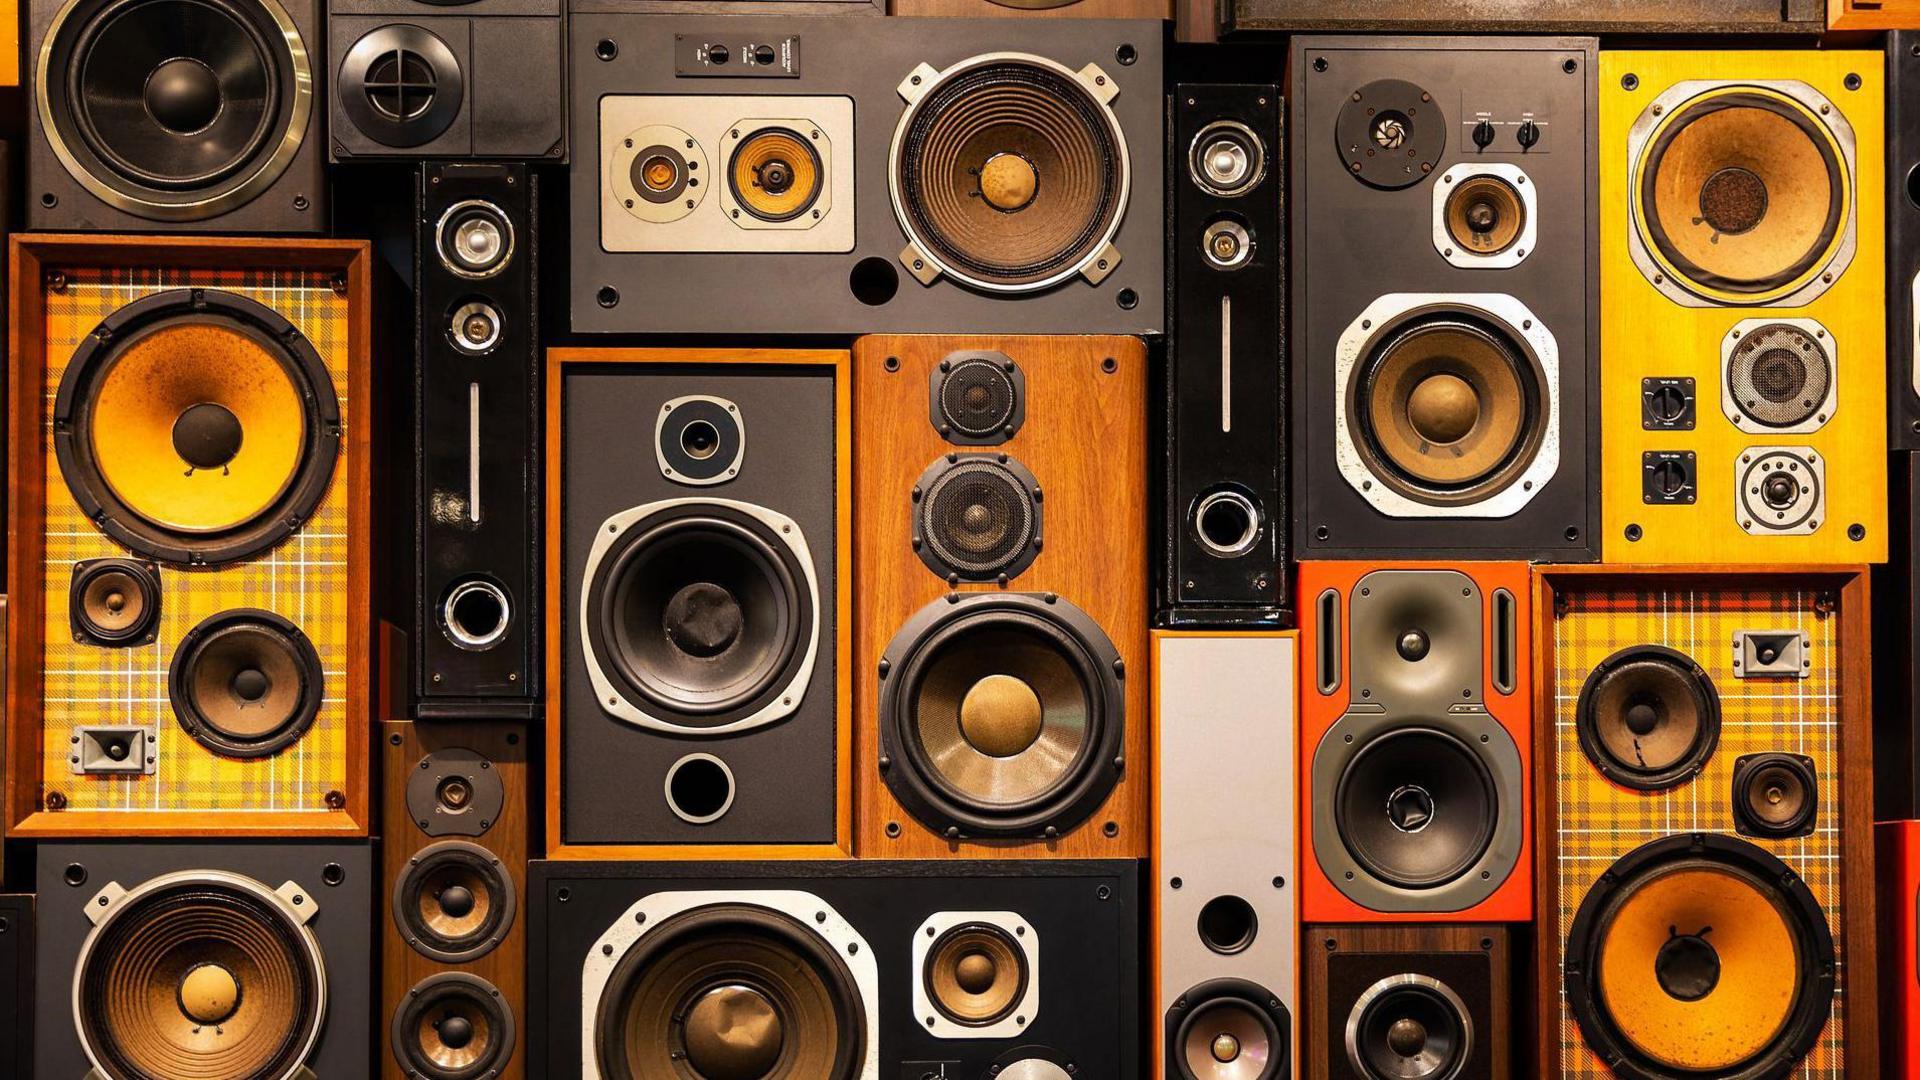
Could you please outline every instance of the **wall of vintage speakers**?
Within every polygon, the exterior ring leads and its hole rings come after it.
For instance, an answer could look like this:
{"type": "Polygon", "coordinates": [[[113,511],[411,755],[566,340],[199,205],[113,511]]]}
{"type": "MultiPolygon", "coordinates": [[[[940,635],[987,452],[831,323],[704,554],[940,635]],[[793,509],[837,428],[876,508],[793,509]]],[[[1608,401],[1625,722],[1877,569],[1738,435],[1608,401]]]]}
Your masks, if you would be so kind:
{"type": "Polygon", "coordinates": [[[1545,1074],[1558,1077],[1752,1075],[1824,1070],[1878,1076],[1875,984],[1873,896],[1864,568],[1730,574],[1662,568],[1636,570],[1555,568],[1538,572],[1536,635],[1544,665],[1535,695],[1546,732],[1538,758],[1544,813],[1538,872],[1541,919],[1537,975],[1542,997],[1560,1017],[1540,1027],[1545,1074]]]}
{"type": "Polygon", "coordinates": [[[1507,557],[1576,562],[1596,557],[1597,352],[1594,80],[1599,50],[1591,38],[1299,38],[1292,39],[1290,120],[1291,352],[1295,365],[1293,476],[1298,553],[1305,558],[1507,557]],[[1497,85],[1482,77],[1490,67],[1505,73],[1497,85]]]}
{"type": "Polygon", "coordinates": [[[1130,337],[861,337],[854,347],[856,528],[857,685],[858,852],[864,857],[1013,856],[1142,856],[1149,846],[1147,808],[1147,604],[1144,590],[1111,587],[1114,581],[1146,581],[1146,352],[1130,337]],[[980,361],[1004,379],[1018,371],[1019,425],[1003,441],[984,449],[956,446],[929,412],[980,361]]]}
{"type": "Polygon", "coordinates": [[[1603,235],[1628,241],[1607,246],[1602,270],[1605,559],[1610,562],[1708,561],[1750,563],[1833,560],[1883,561],[1887,554],[1885,307],[1881,54],[1857,51],[1736,53],[1608,51],[1601,61],[1601,211],[1603,235]]]}
{"type": "Polygon", "coordinates": [[[1162,23],[1112,20],[947,20],[936,35],[910,20],[647,18],[626,14],[576,14],[570,23],[573,121],[571,319],[580,332],[864,333],[877,331],[1158,332],[1163,325],[1162,23]]]}
{"type": "Polygon", "coordinates": [[[645,863],[536,861],[532,866],[531,1010],[535,1072],[584,1078],[748,1075],[866,1080],[907,1076],[1140,1077],[1138,1033],[1139,864],[1130,861],[944,862],[645,863]]]}
{"type": "Polygon", "coordinates": [[[1474,0],[1438,6],[1414,0],[1360,0],[1332,7],[1312,0],[1229,0],[1222,4],[1226,29],[1237,31],[1314,31],[1432,33],[1484,32],[1737,35],[1742,34],[1818,36],[1828,28],[1828,4],[1851,5],[1862,0],[1680,0],[1675,3],[1629,0],[1596,5],[1570,0],[1542,0],[1518,6],[1501,0],[1474,0]]]}
{"type": "Polygon", "coordinates": [[[844,856],[852,850],[848,648],[851,632],[851,379],[844,350],[554,350],[548,357],[547,492],[548,609],[559,616],[548,646],[547,849],[717,856],[751,846],[758,856],[844,856]]]}
{"type": "Polygon", "coordinates": [[[25,238],[16,245],[11,410],[9,615],[7,819],[13,836],[160,835],[270,829],[284,835],[364,835],[368,828],[370,473],[378,416],[372,403],[371,268],[366,243],[342,241],[195,241],[66,236],[25,238]]]}

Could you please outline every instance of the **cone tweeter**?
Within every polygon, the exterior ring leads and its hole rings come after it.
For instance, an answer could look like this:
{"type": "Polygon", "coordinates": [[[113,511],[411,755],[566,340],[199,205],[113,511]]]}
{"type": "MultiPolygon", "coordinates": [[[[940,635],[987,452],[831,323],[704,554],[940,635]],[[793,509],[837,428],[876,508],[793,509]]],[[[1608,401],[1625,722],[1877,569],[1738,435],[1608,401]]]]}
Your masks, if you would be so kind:
{"type": "Polygon", "coordinates": [[[1663,646],[1641,645],[1619,650],[1595,667],[1582,686],[1576,713],[1576,729],[1582,751],[1601,773],[1614,782],[1643,792],[1671,789],[1699,772],[1718,746],[1720,727],[1720,701],[1711,679],[1698,664],[1684,654],[1663,646]]]}
{"type": "Polygon", "coordinates": [[[1729,422],[1751,431],[1807,432],[1821,427],[1834,413],[1838,398],[1834,343],[1824,327],[1812,319],[1744,319],[1729,332],[1722,346],[1722,405],[1729,422]]]}
{"type": "Polygon", "coordinates": [[[69,596],[70,624],[76,641],[106,647],[117,647],[151,642],[156,635],[162,595],[158,567],[135,560],[111,558],[80,561],[74,565],[69,596]]]}
{"type": "Polygon", "coordinates": [[[234,609],[211,616],[193,628],[177,645],[169,672],[168,690],[174,713],[184,729],[197,742],[216,753],[231,757],[256,758],[273,755],[296,743],[314,723],[325,695],[325,678],[318,653],[306,635],[293,623],[271,612],[254,609],[234,609]]]}
{"type": "Polygon", "coordinates": [[[1567,999],[1585,1037],[1620,1077],[1642,1080],[1679,1075],[1782,1076],[1811,1050],[1827,1020],[1835,990],[1835,951],[1825,914],[1806,886],[1783,862],[1752,844],[1728,836],[1697,834],[1656,840],[1617,860],[1582,902],[1567,937],[1564,976],[1567,999]]]}
{"type": "Polygon", "coordinates": [[[1791,838],[1811,834],[1819,806],[1817,771],[1813,758],[1784,752],[1743,755],[1735,761],[1732,789],[1736,828],[1742,834],[1773,839],[1791,838]]]}
{"type": "Polygon", "coordinates": [[[1680,85],[1660,97],[1635,124],[1630,139],[1630,186],[1635,260],[1656,286],[1689,304],[1803,303],[1824,290],[1850,260],[1854,243],[1853,134],[1842,112],[1803,83],[1680,85]]]}
{"type": "Polygon", "coordinates": [[[54,445],[61,473],[77,503],[113,538],[141,555],[168,563],[221,564],[259,554],[298,530],[326,495],[340,448],[341,414],[330,376],[308,338],[279,314],[247,298],[213,289],[179,289],[151,295],[115,310],[82,342],[62,373],[54,411],[54,445]]]}
{"type": "Polygon", "coordinates": [[[1216,980],[1193,988],[1177,999],[1168,1016],[1167,1058],[1169,1080],[1279,1080],[1292,1075],[1289,1045],[1291,1022],[1286,1010],[1267,989],[1239,980],[1216,980]]]}
{"type": "Polygon", "coordinates": [[[1348,1016],[1345,1031],[1346,1056],[1359,1077],[1453,1080],[1461,1075],[1472,1055],[1474,1031],[1467,1007],[1457,993],[1445,983],[1426,975],[1411,973],[1387,977],[1367,988],[1357,999],[1348,1016]]]}
{"type": "Polygon", "coordinates": [[[1040,594],[982,593],[929,604],[905,624],[884,652],[879,717],[884,779],[895,798],[923,823],[950,836],[1038,837],[1063,832],[1081,823],[1105,801],[1119,779],[1124,710],[1118,655],[1111,641],[1087,615],[1063,599],[1040,594]]]}
{"type": "Polygon", "coordinates": [[[1038,961],[1040,946],[1035,929],[1013,912],[942,912],[928,918],[914,935],[913,960],[918,975],[913,994],[914,1015],[932,1036],[945,1039],[990,1039],[1017,1035],[1036,1019],[1040,1004],[1038,961]]]}
{"type": "Polygon", "coordinates": [[[246,877],[215,871],[168,874],[127,891],[111,884],[95,898],[96,923],[75,964],[73,998],[80,1038],[99,1075],[114,1080],[194,1080],[205,1077],[283,1077],[306,1061],[319,1035],[326,1004],[326,977],[321,953],[305,925],[314,904],[290,882],[277,893],[246,877]]]}
{"type": "Polygon", "coordinates": [[[409,1076],[429,1080],[487,1080],[498,1075],[512,1055],[516,1036],[511,1012],[503,1003],[500,990],[484,979],[462,972],[441,972],[414,985],[392,1019],[391,1042],[395,1058],[409,1076]]]}
{"type": "Polygon", "coordinates": [[[1025,415],[1025,376],[1018,364],[1002,352],[961,354],[944,358],[930,373],[930,422],[946,441],[959,445],[992,445],[1005,442],[1021,428],[1025,415]]]}
{"type": "Polygon", "coordinates": [[[952,581],[1007,581],[1027,569],[1038,556],[1042,541],[1042,508],[1039,482],[1018,460],[1002,453],[953,454],[937,459],[921,476],[910,494],[915,503],[912,543],[923,563],[935,573],[952,581]]]}
{"type": "Polygon", "coordinates": [[[397,928],[413,949],[442,963],[465,963],[482,957],[499,945],[513,923],[517,905],[516,891],[498,856],[478,845],[459,840],[444,840],[429,845],[412,857],[394,886],[392,909],[397,928]]]}

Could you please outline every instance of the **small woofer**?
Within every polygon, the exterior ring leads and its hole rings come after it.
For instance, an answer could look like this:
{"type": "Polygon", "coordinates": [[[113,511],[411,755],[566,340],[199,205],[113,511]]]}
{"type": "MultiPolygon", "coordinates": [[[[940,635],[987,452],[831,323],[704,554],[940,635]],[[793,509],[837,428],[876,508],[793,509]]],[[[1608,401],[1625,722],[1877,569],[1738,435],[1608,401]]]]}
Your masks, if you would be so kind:
{"type": "Polygon", "coordinates": [[[960,925],[941,935],[928,952],[921,975],[930,1001],[945,1019],[966,1027],[988,1027],[1008,1018],[1024,999],[1031,974],[1027,953],[1004,928],[983,923],[960,925]]]}
{"type": "Polygon", "coordinates": [[[512,1056],[516,1034],[511,1010],[505,1005],[499,989],[483,978],[462,972],[443,972],[429,976],[412,987],[391,1021],[391,1045],[396,1059],[409,1076],[428,1080],[488,1080],[498,1074],[512,1056]]]}
{"type": "Polygon", "coordinates": [[[1731,350],[1726,367],[1727,392],[1738,414],[1733,419],[1763,428],[1785,428],[1798,426],[1815,416],[1826,403],[1834,377],[1834,367],[1824,336],[1818,337],[1803,326],[1787,323],[1771,323],[1749,328],[1731,350]]]}
{"type": "Polygon", "coordinates": [[[761,221],[788,222],[807,212],[817,201],[825,185],[825,167],[810,135],[777,126],[745,134],[733,151],[728,166],[728,180],[732,196],[746,212],[761,221]]]}
{"type": "Polygon", "coordinates": [[[1819,803],[1817,770],[1814,758],[1788,753],[1762,753],[1741,756],[1735,760],[1732,787],[1732,800],[1737,832],[1776,840],[1813,834],[1819,803]]]}
{"type": "Polygon", "coordinates": [[[1673,787],[1700,771],[1719,743],[1720,701],[1710,678],[1690,657],[1664,646],[1641,645],[1619,650],[1595,667],[1583,684],[1576,712],[1576,730],[1583,753],[1610,780],[1638,790],[1657,791],[1673,787]]]}
{"type": "Polygon", "coordinates": [[[474,651],[490,649],[504,639],[512,625],[513,609],[504,589],[490,579],[468,578],[457,582],[450,588],[441,606],[442,629],[457,647],[474,651]]]}
{"type": "Polygon", "coordinates": [[[1429,1080],[1456,1080],[1472,1055],[1474,1033],[1469,1013],[1462,999],[1448,985],[1427,975],[1409,973],[1384,978],[1366,989],[1355,1002],[1346,1023],[1345,1041],[1349,1061],[1361,1076],[1429,1080]]]}
{"type": "Polygon", "coordinates": [[[1198,917],[1197,931],[1202,942],[1213,952],[1224,955],[1236,954],[1244,951],[1252,945],[1258,933],[1258,916],[1252,905],[1242,898],[1234,895],[1224,895],[1213,898],[1204,905],[1198,917]]]}
{"type": "Polygon", "coordinates": [[[484,847],[461,840],[444,840],[428,845],[412,857],[394,885],[392,909],[396,927],[412,948],[424,955],[445,963],[465,963],[487,954],[501,942],[514,920],[517,903],[516,890],[500,858],[484,847]]]}
{"type": "Polygon", "coordinates": [[[1025,419],[1025,377],[1019,366],[1002,352],[957,353],[942,360],[930,373],[930,420],[947,442],[959,445],[998,445],[1016,433],[1025,419]]]}
{"type": "Polygon", "coordinates": [[[912,530],[916,551],[928,568],[943,577],[969,581],[988,581],[1016,576],[1030,566],[1041,550],[1042,512],[1039,483],[1021,462],[1001,453],[949,454],[931,464],[913,488],[917,503],[912,530]]]}
{"type": "Polygon", "coordinates": [[[676,816],[691,824],[702,825],[717,821],[729,811],[734,801],[736,789],[734,776],[725,762],[717,756],[702,753],[684,756],[669,768],[665,782],[665,795],[669,807],[676,816]]]}
{"type": "Polygon", "coordinates": [[[1166,1023],[1166,1070],[1169,1080],[1279,1080],[1292,1076],[1290,1046],[1291,1019],[1276,995],[1261,986],[1238,980],[1220,980],[1199,985],[1183,994],[1169,1012],[1166,1023]]]}
{"type": "Polygon", "coordinates": [[[107,647],[143,644],[154,640],[161,607],[161,585],[158,569],[154,564],[128,559],[113,558],[81,561],[74,565],[69,594],[69,623],[76,641],[107,647]]]}
{"type": "Polygon", "coordinates": [[[1458,184],[1447,197],[1444,208],[1446,228],[1449,236],[1460,248],[1477,255],[1494,255],[1506,250],[1518,240],[1526,226],[1526,205],[1517,190],[1504,178],[1483,174],[1469,177],[1458,184]]]}
{"type": "Polygon", "coordinates": [[[256,609],[234,609],[211,616],[189,631],[174,651],[168,686],[173,711],[186,732],[198,743],[224,756],[252,758],[271,756],[298,741],[314,723],[324,698],[325,679],[320,659],[311,641],[291,622],[273,613],[256,609]]]}
{"type": "Polygon", "coordinates": [[[1404,889],[1434,888],[1457,879],[1480,861],[1493,839],[1501,812],[1518,813],[1518,807],[1501,807],[1495,779],[1485,760],[1457,736],[1431,727],[1391,728],[1362,747],[1347,764],[1339,779],[1332,804],[1339,836],[1351,856],[1374,877],[1404,889]]]}
{"type": "Polygon", "coordinates": [[[511,262],[515,249],[515,234],[511,221],[499,207],[484,200],[466,200],[449,207],[436,224],[436,246],[442,266],[451,273],[470,279],[481,279],[495,276],[511,262]]]}

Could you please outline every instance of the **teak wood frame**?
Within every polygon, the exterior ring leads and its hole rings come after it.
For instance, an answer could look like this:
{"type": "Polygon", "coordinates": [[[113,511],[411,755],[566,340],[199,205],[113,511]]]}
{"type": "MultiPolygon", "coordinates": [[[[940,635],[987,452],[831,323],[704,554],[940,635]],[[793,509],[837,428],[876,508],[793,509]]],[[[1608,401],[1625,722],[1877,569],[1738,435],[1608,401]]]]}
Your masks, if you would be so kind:
{"type": "MultiPolygon", "coordinates": [[[[1872,814],[1872,722],[1869,569],[1866,565],[1811,564],[1776,568],[1778,576],[1820,582],[1839,593],[1839,640],[1855,644],[1840,656],[1842,799],[1840,901],[1846,914],[1843,936],[1847,958],[1867,961],[1846,963],[1847,1035],[1845,1073],[1849,1080],[1874,1080],[1879,1077],[1879,1000],[1875,957],[1876,917],[1875,853],[1872,814]]],[[[1586,589],[1614,583],[1640,588],[1664,582],[1681,585],[1716,576],[1753,576],[1756,567],[1735,565],[1621,567],[1620,565],[1537,566],[1532,573],[1534,625],[1552,618],[1559,580],[1573,580],[1586,589]]],[[[1562,981],[1554,942],[1542,938],[1535,949],[1535,992],[1539,1018],[1535,1024],[1537,1076],[1562,1076],[1560,1025],[1562,981]]],[[[1550,725],[1534,745],[1534,816],[1538,837],[1557,837],[1557,739],[1550,725]]],[[[1532,649],[1536,721],[1548,725],[1556,715],[1553,634],[1534,631],[1532,649]]],[[[1544,865],[1556,854],[1549,839],[1535,845],[1536,912],[1542,934],[1558,934],[1548,917],[1559,910],[1558,877],[1544,865]]]]}
{"type": "Polygon", "coordinates": [[[563,723],[562,672],[564,633],[545,634],[545,835],[547,858],[578,860],[762,860],[845,859],[853,857],[852,718],[853,567],[852,464],[852,375],[850,354],[846,350],[716,349],[661,349],[588,347],[549,349],[547,355],[545,430],[545,609],[549,614],[567,611],[561,533],[563,522],[563,388],[568,367],[594,365],[695,364],[821,366],[835,368],[836,616],[834,648],[838,656],[835,692],[836,750],[835,843],[826,844],[760,845],[700,845],[566,844],[563,833],[561,787],[563,723]]]}
{"type": "Polygon", "coordinates": [[[378,412],[364,403],[374,402],[374,263],[368,241],[278,237],[272,241],[215,237],[120,237],[103,235],[37,234],[13,237],[10,252],[10,353],[8,451],[8,632],[7,636],[5,820],[9,836],[31,839],[109,836],[348,837],[369,835],[372,651],[371,576],[371,457],[378,412]],[[246,268],[331,271],[340,277],[351,309],[349,399],[357,408],[346,434],[349,559],[347,578],[347,777],[341,804],[334,813],[218,811],[189,816],[169,813],[50,810],[41,805],[44,716],[41,697],[45,615],[44,584],[46,461],[37,440],[47,390],[41,357],[45,339],[45,274],[69,266],[175,268],[193,270],[246,268]]]}

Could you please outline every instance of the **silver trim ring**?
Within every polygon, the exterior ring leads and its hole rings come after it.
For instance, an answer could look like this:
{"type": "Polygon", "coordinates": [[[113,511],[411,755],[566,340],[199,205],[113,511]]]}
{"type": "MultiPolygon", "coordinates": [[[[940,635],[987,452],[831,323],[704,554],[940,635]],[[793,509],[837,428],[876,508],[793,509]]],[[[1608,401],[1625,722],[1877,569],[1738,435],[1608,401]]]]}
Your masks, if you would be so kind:
{"type": "Polygon", "coordinates": [[[1266,178],[1267,156],[1264,140],[1249,126],[1236,120],[1218,119],[1203,126],[1188,146],[1186,166],[1190,177],[1197,186],[1210,194],[1224,198],[1236,198],[1246,194],[1258,186],[1266,178]],[[1246,178],[1236,185],[1224,186],[1213,183],[1197,166],[1196,156],[1204,140],[1217,137],[1221,131],[1233,131],[1246,141],[1250,154],[1246,178]]]}
{"type": "Polygon", "coordinates": [[[442,266],[455,275],[471,280],[484,280],[498,275],[511,263],[516,249],[515,231],[511,219],[497,204],[485,199],[468,199],[453,204],[444,211],[435,225],[434,236],[435,252],[442,266]],[[468,269],[457,261],[447,257],[445,230],[455,215],[461,211],[475,208],[485,209],[500,226],[503,245],[495,259],[481,270],[468,269]]]}
{"type": "Polygon", "coordinates": [[[1723,336],[1720,351],[1720,384],[1722,412],[1736,428],[1758,435],[1809,433],[1824,427],[1837,413],[1840,378],[1840,344],[1838,338],[1817,320],[1803,317],[1760,318],[1741,319],[1723,336]],[[1805,419],[1790,425],[1770,425],[1749,417],[1734,393],[1732,385],[1732,364],[1735,353],[1745,335],[1761,328],[1774,325],[1787,326],[1801,331],[1816,343],[1829,367],[1827,386],[1821,398],[1809,411],[1805,419]]]}
{"type": "Polygon", "coordinates": [[[1250,499],[1239,491],[1229,489],[1209,493],[1199,500],[1193,513],[1192,526],[1197,540],[1203,549],[1216,557],[1231,558],[1246,554],[1258,543],[1262,530],[1261,515],[1250,499]],[[1220,544],[1207,535],[1203,524],[1208,511],[1220,505],[1231,505],[1245,515],[1246,525],[1239,537],[1232,544],[1220,544]]]}
{"type": "Polygon", "coordinates": [[[487,353],[498,344],[503,333],[503,315],[495,306],[483,300],[473,300],[462,305],[454,311],[449,320],[448,331],[451,342],[460,351],[474,355],[487,353]],[[475,315],[485,315],[491,324],[491,333],[482,341],[473,341],[460,331],[465,319],[475,315]]]}
{"type": "Polygon", "coordinates": [[[472,579],[458,584],[449,593],[441,608],[441,620],[446,633],[456,646],[471,651],[481,651],[492,647],[505,637],[512,623],[513,611],[509,599],[501,587],[486,579],[472,579]],[[477,594],[492,598],[499,606],[500,616],[496,624],[485,633],[474,633],[460,625],[455,616],[456,606],[463,598],[477,594]]]}
{"type": "Polygon", "coordinates": [[[1392,991],[1411,986],[1416,986],[1429,990],[1446,1002],[1458,1018],[1461,1026],[1461,1042],[1457,1058],[1458,1066],[1433,1080],[1449,1080],[1460,1075],[1463,1066],[1471,1057],[1474,1039],[1471,1016],[1464,1002],[1448,985],[1429,976],[1415,973],[1405,973],[1380,979],[1361,994],[1349,1014],[1345,1030],[1345,1042],[1349,1061],[1358,1074],[1367,1075],[1371,1072],[1365,1064],[1358,1045],[1359,1027],[1367,1009],[1381,997],[1392,991]]]}
{"type": "Polygon", "coordinates": [[[730,768],[723,759],[709,753],[693,753],[682,757],[669,766],[663,781],[663,792],[667,806],[674,815],[683,821],[695,825],[705,825],[718,821],[729,812],[734,802],[737,791],[737,782],[730,768]],[[727,784],[726,797],[720,807],[711,814],[699,815],[689,813],[675,800],[672,789],[674,779],[684,767],[695,762],[709,763],[717,767],[724,776],[727,784]]]}
{"type": "Polygon", "coordinates": [[[280,178],[304,143],[313,105],[314,78],[310,57],[296,24],[277,0],[250,0],[269,16],[281,32],[292,68],[293,93],[288,106],[288,124],[279,144],[252,173],[209,196],[187,202],[158,202],[130,195],[105,182],[81,165],[61,134],[48,93],[54,49],[69,18],[84,0],[67,0],[47,28],[36,66],[35,99],[47,144],[72,179],[97,198],[111,206],[142,217],[162,221],[194,221],[218,216],[253,200],[280,178]]]}

